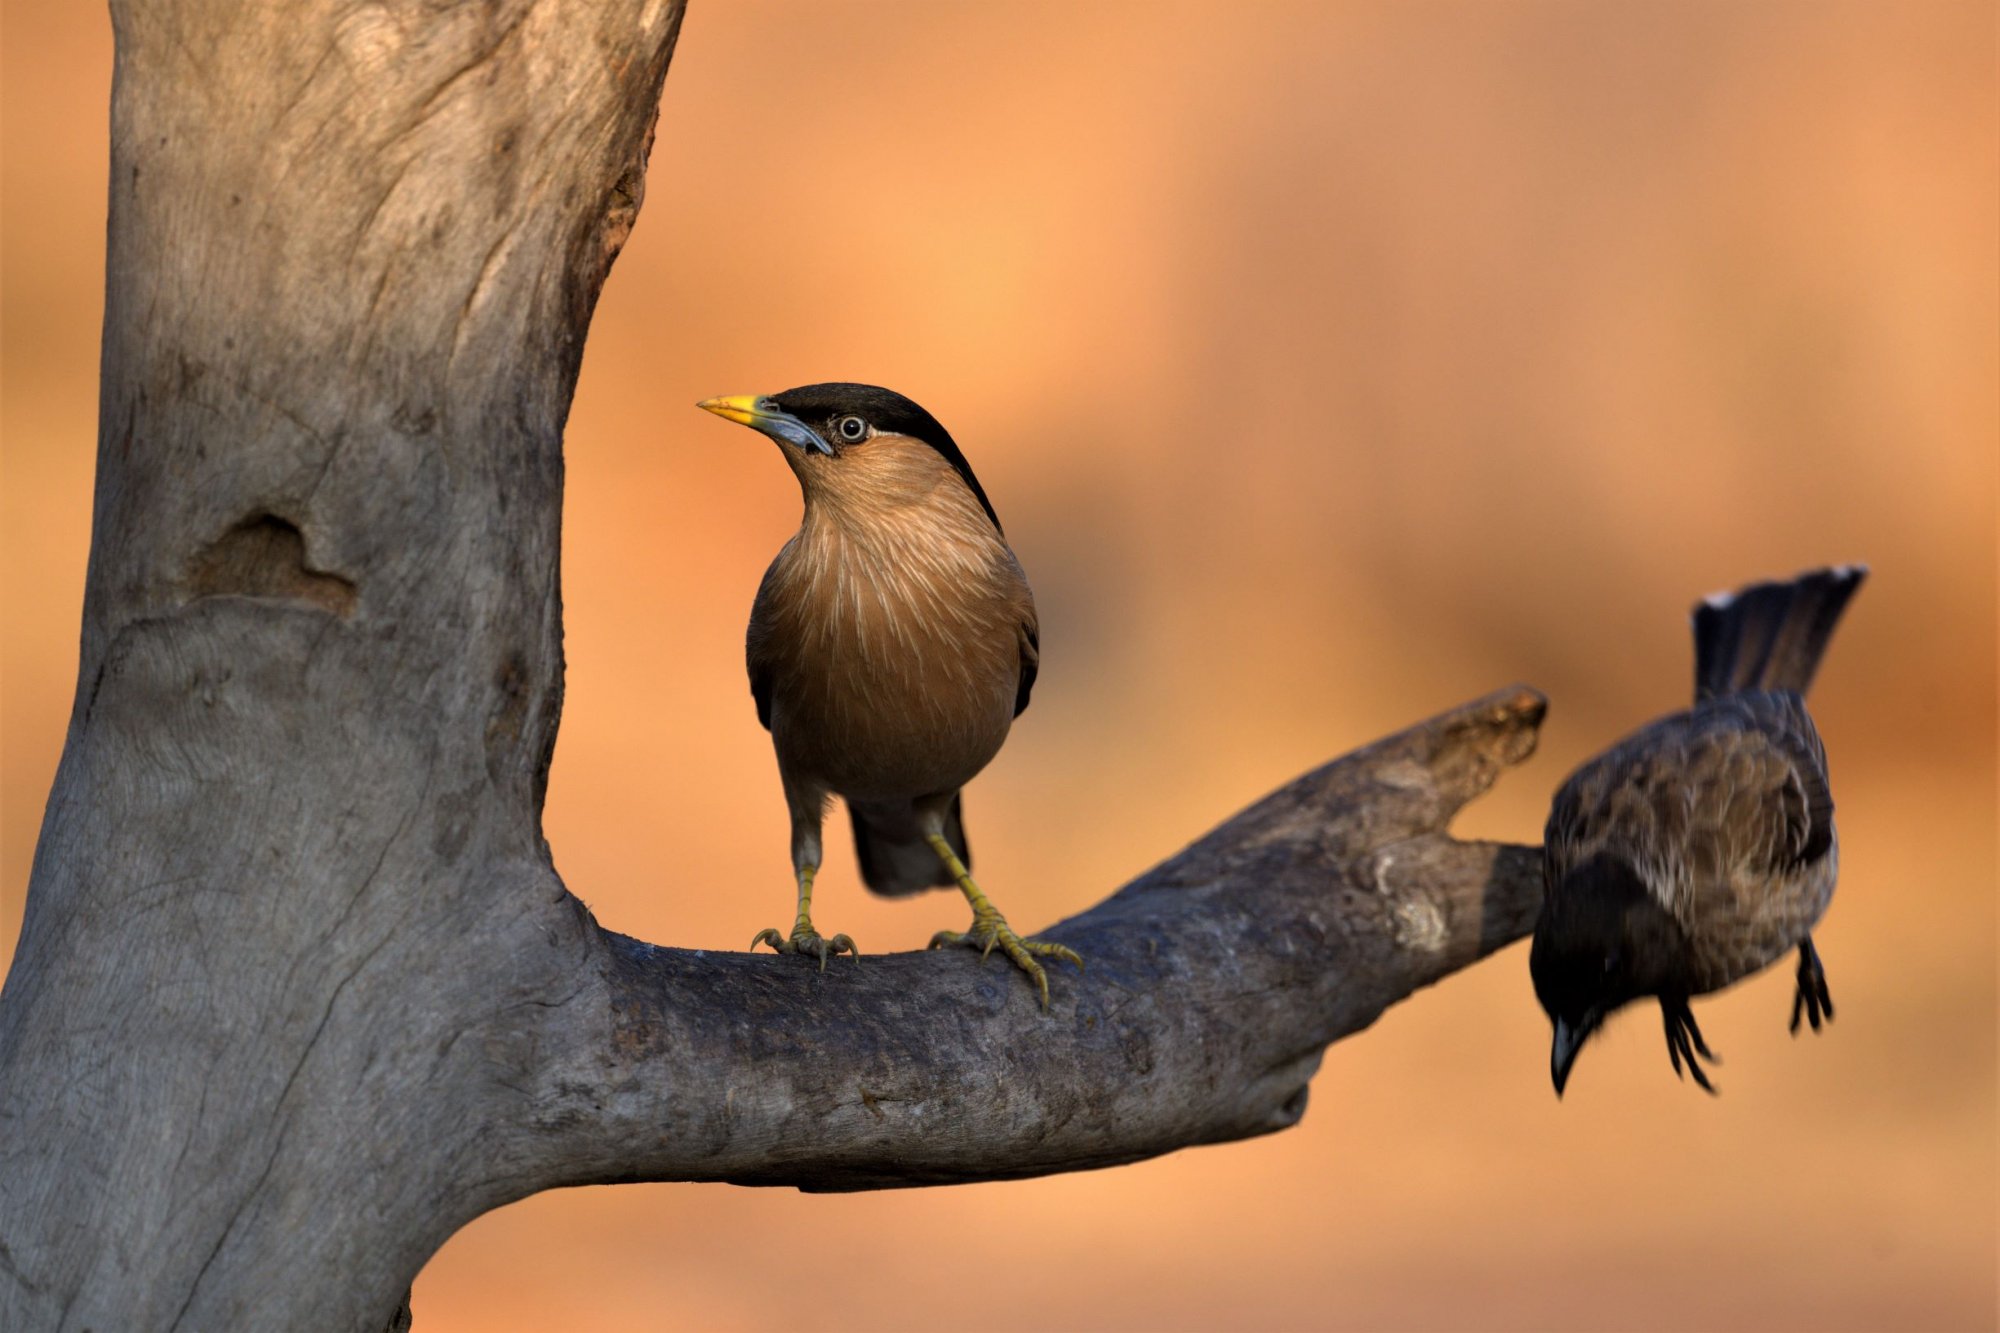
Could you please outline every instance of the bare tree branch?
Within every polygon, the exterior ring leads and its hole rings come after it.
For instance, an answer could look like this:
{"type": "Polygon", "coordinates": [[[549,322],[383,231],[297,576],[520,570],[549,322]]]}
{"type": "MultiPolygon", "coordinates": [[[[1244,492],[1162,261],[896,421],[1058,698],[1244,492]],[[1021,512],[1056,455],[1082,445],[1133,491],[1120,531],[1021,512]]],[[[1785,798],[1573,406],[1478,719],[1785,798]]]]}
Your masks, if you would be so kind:
{"type": "Polygon", "coordinates": [[[1046,933],[1087,957],[1086,976],[1065,975],[1047,1015],[1012,969],[964,953],[872,956],[859,966],[661,949],[606,932],[593,937],[590,984],[548,1014],[548,1061],[532,1115],[558,1183],[648,1178],[857,1189],[1016,1177],[1124,1163],[1181,1147],[1274,1132],[1298,1121],[1324,1046],[1373,1022],[1389,1004],[1527,933],[1542,894],[1538,848],[1452,840],[1444,829],[1459,808],[1532,750],[1545,701],[1519,686],[1465,706],[1319,769],[1267,797],[1102,903],[1046,933]]]}

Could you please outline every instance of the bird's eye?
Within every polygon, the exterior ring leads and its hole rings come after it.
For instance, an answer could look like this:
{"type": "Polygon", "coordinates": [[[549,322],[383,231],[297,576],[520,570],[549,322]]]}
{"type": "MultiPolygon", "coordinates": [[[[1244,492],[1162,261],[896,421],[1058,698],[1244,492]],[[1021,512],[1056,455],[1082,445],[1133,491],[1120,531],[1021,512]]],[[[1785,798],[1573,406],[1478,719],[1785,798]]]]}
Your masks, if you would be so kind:
{"type": "Polygon", "coordinates": [[[836,426],[836,431],[842,441],[850,443],[858,442],[866,436],[868,428],[865,422],[859,416],[848,416],[839,420],[836,426]]]}

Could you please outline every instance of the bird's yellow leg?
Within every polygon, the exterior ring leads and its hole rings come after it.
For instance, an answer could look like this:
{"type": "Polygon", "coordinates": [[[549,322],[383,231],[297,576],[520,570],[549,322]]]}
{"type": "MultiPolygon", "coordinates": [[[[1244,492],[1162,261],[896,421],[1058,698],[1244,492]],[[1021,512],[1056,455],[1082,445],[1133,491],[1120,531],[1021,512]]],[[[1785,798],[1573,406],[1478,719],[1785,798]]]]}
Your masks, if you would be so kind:
{"type": "Polygon", "coordinates": [[[1048,1008],[1050,995],[1046,972],[1036,956],[1056,958],[1074,964],[1081,971],[1084,965],[1080,955],[1063,945],[1021,937],[1015,933],[972,877],[945,837],[934,833],[925,837],[967,898],[974,915],[970,930],[964,932],[938,931],[927,946],[933,949],[956,943],[980,948],[984,959],[997,945],[1013,963],[1029,974],[1038,989],[1042,1006],[1048,1008]]]}
{"type": "Polygon", "coordinates": [[[799,868],[797,916],[790,937],[783,936],[774,928],[766,928],[753,939],[750,947],[754,950],[758,945],[768,943],[779,953],[800,953],[818,957],[822,972],[830,956],[844,952],[852,954],[858,963],[860,955],[852,939],[844,933],[829,938],[821,936],[813,927],[810,917],[812,889],[817,867],[809,862],[799,868]]]}

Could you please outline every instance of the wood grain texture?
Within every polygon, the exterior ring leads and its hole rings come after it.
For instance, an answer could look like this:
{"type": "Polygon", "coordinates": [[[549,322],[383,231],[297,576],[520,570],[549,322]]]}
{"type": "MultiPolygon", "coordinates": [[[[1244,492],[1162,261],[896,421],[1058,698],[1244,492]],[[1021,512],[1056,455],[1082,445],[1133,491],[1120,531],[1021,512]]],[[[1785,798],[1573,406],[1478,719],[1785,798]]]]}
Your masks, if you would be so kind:
{"type": "Polygon", "coordinates": [[[681,7],[663,0],[506,0],[460,5],[119,0],[98,475],[75,707],[36,853],[20,945],[0,999],[0,1329],[384,1328],[397,1318],[414,1273],[454,1229],[503,1202],[579,1180],[700,1179],[847,1188],[1005,1177],[1102,1165],[1295,1123],[1322,1048],[1409,992],[1527,932],[1541,891],[1536,849],[1452,841],[1450,815],[1532,747],[1542,700],[1518,688],[1454,711],[1296,781],[1053,933],[1091,960],[1044,1016],[1011,969],[959,952],[869,958],[860,969],[655,948],[601,931],[553,873],[539,818],[562,692],[558,559],[563,428],[593,303],[641,200],[644,160],[681,7]]]}
{"type": "Polygon", "coordinates": [[[518,1157],[475,1109],[531,1064],[533,1038],[508,1016],[562,991],[531,945],[554,894],[538,820],[562,687],[558,564],[562,434],[591,308],[632,217],[681,6],[659,0],[493,0],[470,4],[123,0],[113,5],[116,44],[98,468],[76,701],[37,849],[17,956],[0,998],[0,1328],[382,1328],[422,1262],[458,1224],[524,1191],[518,1157]]]}

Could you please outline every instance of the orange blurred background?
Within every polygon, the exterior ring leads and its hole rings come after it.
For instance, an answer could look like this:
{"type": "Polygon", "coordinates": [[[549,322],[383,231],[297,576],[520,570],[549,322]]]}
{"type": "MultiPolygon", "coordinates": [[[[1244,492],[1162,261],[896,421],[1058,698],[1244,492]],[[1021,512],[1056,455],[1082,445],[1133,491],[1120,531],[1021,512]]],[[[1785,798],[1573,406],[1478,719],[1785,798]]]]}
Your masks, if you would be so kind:
{"type": "MultiPolygon", "coordinates": [[[[847,377],[890,384],[933,409],[971,454],[1039,594],[1045,655],[1034,707],[967,801],[984,883],[1024,927],[1075,912],[1267,789],[1331,755],[1517,678],[1553,698],[1541,753],[1465,814],[1466,833],[1534,840],[1552,788],[1582,757],[1689,694],[1688,604],[1704,591],[1833,560],[1874,563],[1814,694],[1841,801],[1844,886],[1819,934],[1840,1017],[1820,1038],[1786,1036],[1791,974],[1780,967],[1702,1006],[1704,1031],[1727,1056],[1717,1100],[1675,1081],[1645,1012],[1614,1021],[1558,1104],[1521,946],[1423,994],[1331,1051],[1299,1130],[1115,1170],[1024,1183],[839,1197],[715,1187],[631,1186],[546,1194],[477,1221],[447,1245],[416,1284],[419,1330],[694,1328],[1994,1328],[1995,1318],[1995,526],[2000,293],[1992,4],[696,4],[668,80],[644,215],[602,298],[570,426],[565,540],[568,694],[546,818],[559,869],[608,926],[660,942],[733,949],[790,909],[784,806],[742,674],[741,631],[761,569],[797,521],[797,489],[768,445],[693,410],[696,398],[847,377]]],[[[98,7],[7,2],[4,51],[4,717],[0,949],[10,949],[72,688],[93,454],[111,37],[98,7]]],[[[887,904],[863,895],[837,819],[818,907],[871,952],[914,947],[965,913],[950,896],[887,904]]]]}

